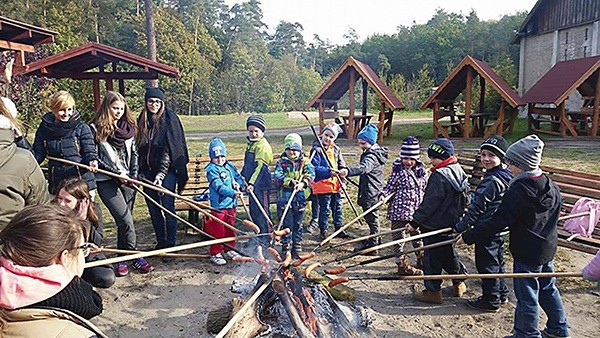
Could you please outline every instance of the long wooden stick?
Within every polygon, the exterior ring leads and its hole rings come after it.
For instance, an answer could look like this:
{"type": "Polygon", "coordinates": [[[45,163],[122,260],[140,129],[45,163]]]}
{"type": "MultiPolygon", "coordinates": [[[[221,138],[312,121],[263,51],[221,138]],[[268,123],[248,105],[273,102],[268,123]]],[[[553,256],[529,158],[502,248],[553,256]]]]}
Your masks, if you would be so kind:
{"type": "Polygon", "coordinates": [[[282,225],[284,221],[288,211],[295,196],[298,191],[299,190],[294,189],[282,213],[281,220],[280,218],[279,223],[276,229],[278,231],[280,230],[282,225]]]}
{"type": "MultiPolygon", "coordinates": [[[[405,238],[371,247],[340,257],[338,257],[331,261],[325,264],[333,262],[337,262],[351,258],[356,256],[365,254],[374,251],[392,246],[417,239],[428,237],[439,234],[454,230],[451,228],[445,228],[434,231],[423,233],[419,235],[405,238]]],[[[428,246],[427,247],[430,248],[434,245],[440,243],[435,243],[428,246]]],[[[413,251],[408,250],[404,253],[409,253],[413,251]]],[[[419,250],[421,250],[426,247],[421,247],[419,250]]],[[[450,240],[455,242],[455,239],[450,240]]]]}
{"type": "Polygon", "coordinates": [[[274,227],[273,223],[267,213],[262,204],[261,204],[253,190],[254,189],[252,189],[248,190],[249,193],[252,198],[258,206],[261,212],[272,229],[274,227]]]}
{"type": "Polygon", "coordinates": [[[383,232],[381,232],[377,234],[368,235],[351,239],[346,241],[335,244],[333,244],[323,249],[324,251],[327,250],[353,243],[376,237],[384,236],[390,234],[392,234],[406,230],[403,228],[399,228],[397,229],[391,230],[383,232]]]}
{"type": "Polygon", "coordinates": [[[336,231],[319,243],[312,251],[314,252],[330,241],[339,234],[346,229],[351,225],[359,221],[374,210],[378,208],[383,204],[387,202],[389,199],[393,197],[394,193],[390,194],[383,199],[359,215],[358,215],[352,220],[345,225],[336,230],[336,231]]]}
{"type": "MultiPolygon", "coordinates": [[[[159,256],[185,258],[210,258],[210,255],[202,254],[194,254],[172,253],[163,253],[156,256],[159,256]]],[[[102,252],[115,253],[126,254],[130,254],[141,253],[145,251],[133,250],[129,250],[109,248],[101,247],[100,250],[102,252]]]]}
{"type": "Polygon", "coordinates": [[[208,246],[216,244],[221,244],[226,242],[235,241],[242,239],[247,239],[253,237],[253,235],[244,235],[246,236],[230,237],[224,238],[205,241],[187,244],[166,248],[154,250],[128,255],[107,259],[90,262],[85,264],[83,268],[88,268],[105,265],[141,258],[159,255],[165,253],[175,252],[179,251],[208,246]]]}
{"type": "Polygon", "coordinates": [[[254,221],[251,215],[244,199],[244,197],[238,186],[236,189],[240,197],[239,198],[240,202],[241,201],[243,208],[247,215],[251,222],[252,221],[254,224],[254,221]]]}
{"type": "Polygon", "coordinates": [[[580,213],[579,213],[567,215],[563,216],[558,218],[558,221],[566,220],[579,217],[586,216],[590,215],[590,212],[588,211],[580,213]]]}
{"type": "Polygon", "coordinates": [[[417,280],[437,280],[442,279],[446,280],[450,279],[454,280],[477,279],[515,278],[549,278],[554,277],[559,278],[582,277],[582,272],[541,272],[539,273],[508,273],[486,274],[464,274],[442,275],[399,276],[397,275],[365,277],[347,277],[351,280],[408,280],[412,281],[417,280]]]}

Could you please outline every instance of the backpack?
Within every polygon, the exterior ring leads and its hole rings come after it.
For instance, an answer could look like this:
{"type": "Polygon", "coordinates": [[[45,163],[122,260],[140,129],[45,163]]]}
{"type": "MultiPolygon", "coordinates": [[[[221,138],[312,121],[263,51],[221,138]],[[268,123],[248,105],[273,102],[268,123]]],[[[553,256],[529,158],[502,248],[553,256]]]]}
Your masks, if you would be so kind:
{"type": "Polygon", "coordinates": [[[577,234],[588,238],[592,237],[592,233],[596,224],[600,218],[600,202],[594,200],[586,197],[581,197],[574,205],[571,211],[571,215],[581,213],[588,212],[590,214],[566,220],[562,228],[572,234],[577,234]]]}

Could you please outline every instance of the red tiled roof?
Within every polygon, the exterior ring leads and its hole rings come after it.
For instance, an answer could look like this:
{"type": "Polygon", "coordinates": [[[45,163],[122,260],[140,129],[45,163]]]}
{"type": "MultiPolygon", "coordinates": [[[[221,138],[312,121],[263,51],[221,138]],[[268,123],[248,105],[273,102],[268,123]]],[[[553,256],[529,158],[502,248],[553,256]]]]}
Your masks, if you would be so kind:
{"type": "Polygon", "coordinates": [[[439,86],[435,92],[427,99],[421,107],[421,109],[432,108],[436,99],[449,100],[454,100],[466,87],[467,70],[469,67],[474,70],[473,77],[477,75],[485,79],[487,85],[491,86],[512,108],[525,104],[514,90],[484,61],[477,60],[468,54],[453,70],[439,86]]]}
{"type": "Polygon", "coordinates": [[[523,97],[524,103],[553,103],[558,105],[566,99],[576,90],[579,89],[582,95],[594,96],[594,91],[587,93],[586,89],[596,88],[596,84],[592,83],[588,86],[580,86],[589,81],[593,73],[600,68],[600,56],[584,58],[558,62],[540,79],[527,91],[523,97]]]}
{"type": "Polygon", "coordinates": [[[155,78],[160,74],[172,77],[179,77],[179,73],[178,69],[146,58],[141,56],[112,47],[98,43],[92,42],[64,52],[34,62],[26,66],[25,71],[17,75],[34,75],[59,78],[69,77],[74,78],[83,78],[86,76],[96,76],[100,77],[114,75],[114,73],[86,72],[92,69],[99,67],[115,62],[122,62],[144,69],[140,72],[118,72],[124,78],[150,79],[155,78]]]}
{"type": "Polygon", "coordinates": [[[380,98],[385,102],[387,106],[393,109],[403,109],[404,105],[398,100],[393,92],[377,75],[370,66],[350,56],[307,105],[307,107],[318,107],[318,99],[332,101],[337,101],[348,91],[350,79],[350,73],[353,72],[364,79],[380,98]]]}

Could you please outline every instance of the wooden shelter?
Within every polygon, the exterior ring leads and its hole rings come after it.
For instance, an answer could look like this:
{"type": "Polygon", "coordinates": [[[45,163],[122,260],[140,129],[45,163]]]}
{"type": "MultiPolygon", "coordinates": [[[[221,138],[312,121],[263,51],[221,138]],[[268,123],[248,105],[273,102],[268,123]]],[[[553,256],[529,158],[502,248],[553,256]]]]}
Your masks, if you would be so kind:
{"type": "Polygon", "coordinates": [[[105,80],[106,90],[113,90],[114,85],[113,81],[118,81],[118,91],[124,95],[125,91],[124,79],[140,79],[145,80],[158,78],[159,74],[172,77],[179,77],[179,72],[176,68],[127,52],[102,44],[93,42],[34,62],[26,66],[26,70],[17,75],[31,75],[55,78],[69,78],[79,80],[93,80],[94,108],[98,108],[100,104],[100,80],[105,80]],[[138,71],[131,71],[132,68],[138,68],[138,71]],[[104,68],[110,63],[110,69],[104,68]],[[126,67],[119,67],[122,63],[126,67]]]}
{"type": "Polygon", "coordinates": [[[478,137],[482,136],[486,138],[493,134],[501,135],[506,131],[511,133],[517,113],[516,108],[524,103],[514,90],[500,77],[492,69],[487,63],[467,55],[439,86],[433,94],[424,102],[420,109],[433,108],[433,122],[434,136],[437,137],[441,134],[448,139],[450,132],[461,134],[463,138],[478,137]],[[490,85],[501,97],[499,112],[484,112],[484,105],[486,85],[490,85]],[[473,82],[477,76],[479,80],[479,105],[473,112],[472,101],[473,82]],[[458,113],[456,99],[464,90],[465,110],[458,113]]]}
{"type": "Polygon", "coordinates": [[[9,71],[10,73],[22,71],[25,66],[25,52],[35,52],[34,46],[54,42],[54,36],[58,33],[53,31],[4,17],[0,15],[0,52],[9,51],[15,51],[15,61],[7,66],[0,66],[0,72],[9,71]]]}
{"type": "Polygon", "coordinates": [[[372,115],[367,113],[367,95],[369,86],[380,99],[380,108],[377,125],[379,130],[378,141],[382,140],[384,135],[389,136],[392,130],[393,110],[404,109],[404,105],[398,100],[394,94],[368,65],[350,56],[306,106],[319,109],[319,124],[322,131],[325,124],[324,119],[337,119],[341,117],[344,121],[345,129],[348,139],[354,139],[359,130],[370,122],[372,115]],[[357,81],[362,79],[362,114],[356,116],[355,87],[357,81]],[[349,95],[349,112],[347,116],[340,116],[338,110],[338,102],[347,91],[349,95]]]}
{"type": "Polygon", "coordinates": [[[599,124],[600,88],[600,56],[591,57],[558,62],[523,96],[523,100],[528,106],[528,130],[560,135],[563,137],[580,135],[597,136],[599,124]],[[583,102],[581,108],[575,111],[567,110],[566,101],[576,90],[581,94],[583,102]],[[548,129],[543,128],[545,124],[550,124],[548,129]]]}

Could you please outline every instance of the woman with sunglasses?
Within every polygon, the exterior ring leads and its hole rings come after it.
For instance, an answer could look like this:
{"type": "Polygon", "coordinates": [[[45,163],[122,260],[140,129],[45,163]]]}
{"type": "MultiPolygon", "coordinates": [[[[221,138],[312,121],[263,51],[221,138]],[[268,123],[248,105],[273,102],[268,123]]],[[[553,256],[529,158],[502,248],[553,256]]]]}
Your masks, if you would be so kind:
{"type": "Polygon", "coordinates": [[[89,252],[89,246],[85,244],[85,222],[68,209],[54,205],[37,205],[26,207],[18,213],[0,233],[0,337],[107,337],[88,321],[102,312],[102,298],[95,292],[90,284],[80,278],[84,268],[85,254],[89,252]]]}
{"type": "MultiPolygon", "coordinates": [[[[165,93],[159,88],[152,87],[146,88],[145,99],[145,109],[140,115],[137,122],[138,128],[136,136],[139,156],[139,176],[148,180],[155,185],[173,191],[182,191],[188,179],[187,164],[189,160],[186,142],[181,122],[176,114],[165,106],[165,93]]],[[[166,214],[152,202],[157,202],[171,212],[175,214],[175,202],[174,198],[165,194],[161,194],[151,189],[144,188],[144,190],[153,201],[146,199],[147,204],[155,232],[157,242],[156,249],[176,246],[176,237],[177,223],[175,218],[166,214]]]]}
{"type": "MultiPolygon", "coordinates": [[[[85,181],[75,177],[63,180],[60,185],[58,193],[55,200],[57,204],[75,212],[77,216],[87,221],[86,228],[88,248],[85,249],[85,261],[89,262],[103,259],[107,259],[103,254],[95,252],[90,255],[90,249],[98,247],[102,245],[103,235],[103,228],[95,209],[94,204],[91,199],[87,185],[85,181]]],[[[115,271],[111,265],[105,265],[90,268],[86,268],[83,272],[82,278],[95,287],[103,288],[107,288],[113,285],[115,281],[115,271]]]]}

